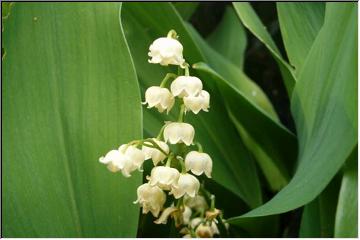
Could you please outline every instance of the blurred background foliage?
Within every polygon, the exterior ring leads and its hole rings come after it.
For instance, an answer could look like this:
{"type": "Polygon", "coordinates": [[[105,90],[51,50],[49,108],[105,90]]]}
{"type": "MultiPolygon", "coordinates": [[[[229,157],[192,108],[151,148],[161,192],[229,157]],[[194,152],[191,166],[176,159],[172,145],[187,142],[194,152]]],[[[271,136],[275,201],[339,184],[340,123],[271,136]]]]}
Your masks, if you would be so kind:
{"type": "Polygon", "coordinates": [[[106,151],[132,139],[156,135],[165,120],[175,119],[173,112],[164,120],[157,112],[140,107],[140,102],[147,87],[158,84],[168,70],[147,63],[147,49],[152,41],[173,29],[177,31],[184,46],[184,56],[194,67],[191,73],[201,77],[207,90],[211,93],[211,112],[186,117],[197,128],[196,136],[214,159],[214,178],[205,182],[206,186],[217,196],[216,203],[231,224],[230,237],[357,237],[357,3],[284,3],[179,2],[167,3],[2,3],[2,63],[3,145],[3,237],[180,237],[170,221],[167,225],[155,225],[151,215],[142,215],[134,204],[136,188],[148,173],[149,163],[145,163],[145,172],[126,179],[108,172],[96,161],[106,151]]]}

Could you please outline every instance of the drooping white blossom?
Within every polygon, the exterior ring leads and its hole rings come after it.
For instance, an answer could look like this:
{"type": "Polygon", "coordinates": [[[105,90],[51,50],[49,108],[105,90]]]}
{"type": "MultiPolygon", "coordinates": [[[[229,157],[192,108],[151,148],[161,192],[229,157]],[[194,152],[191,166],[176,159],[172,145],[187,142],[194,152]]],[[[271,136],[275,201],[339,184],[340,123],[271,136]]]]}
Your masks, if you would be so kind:
{"type": "Polygon", "coordinates": [[[183,218],[183,222],[185,225],[189,224],[192,213],[192,211],[190,207],[186,206],[185,205],[184,210],[182,214],[183,218]]]}
{"type": "Polygon", "coordinates": [[[148,54],[151,58],[149,61],[149,63],[159,64],[164,66],[168,66],[169,64],[183,66],[185,60],[183,57],[183,47],[181,43],[177,40],[170,37],[162,37],[157,39],[150,45],[148,54]]]}
{"type": "Polygon", "coordinates": [[[145,93],[145,102],[142,104],[148,104],[148,108],[152,108],[153,107],[157,108],[160,113],[161,113],[166,110],[168,114],[171,109],[173,106],[175,102],[175,98],[167,88],[163,88],[158,86],[152,86],[147,89],[145,93]]]}
{"type": "Polygon", "coordinates": [[[184,143],[188,146],[192,144],[195,133],[193,126],[187,123],[179,122],[171,122],[173,123],[169,123],[165,126],[164,133],[164,139],[172,144],[180,143],[184,143]]]}
{"type": "Polygon", "coordinates": [[[199,94],[201,92],[203,85],[200,79],[196,77],[192,76],[179,76],[172,82],[170,88],[173,95],[181,98],[189,96],[195,96],[199,94]]]}
{"type": "Polygon", "coordinates": [[[217,226],[215,222],[213,221],[212,220],[211,224],[207,222],[207,223],[204,222],[202,218],[196,218],[192,219],[190,224],[191,226],[191,228],[195,229],[195,233],[197,237],[206,238],[212,238],[215,234],[219,234],[219,231],[217,226]]]}
{"type": "Polygon", "coordinates": [[[198,192],[200,187],[200,183],[198,179],[192,175],[187,173],[184,174],[182,173],[179,178],[177,182],[172,186],[171,191],[170,193],[173,194],[176,199],[178,199],[186,194],[191,197],[195,197],[195,196],[198,192]]]}
{"type": "Polygon", "coordinates": [[[107,164],[109,170],[113,172],[115,172],[121,170],[122,174],[126,177],[131,177],[130,173],[136,170],[136,169],[140,170],[143,163],[145,159],[145,156],[143,152],[139,149],[133,146],[125,144],[124,144],[119,147],[119,150],[112,150],[103,157],[102,157],[98,160],[102,163],[107,164]]]}
{"type": "Polygon", "coordinates": [[[201,110],[208,112],[208,110],[210,102],[210,95],[207,91],[203,90],[197,95],[193,96],[188,96],[183,98],[185,107],[187,111],[191,111],[196,114],[201,110]]]}
{"type": "Polygon", "coordinates": [[[145,183],[138,187],[137,192],[137,200],[133,203],[139,203],[141,207],[142,206],[143,210],[143,214],[147,214],[150,210],[154,217],[158,217],[159,214],[166,200],[166,194],[157,186],[152,186],[148,183],[145,183]]]}
{"type": "Polygon", "coordinates": [[[168,218],[176,212],[180,210],[176,207],[173,206],[173,205],[169,207],[163,210],[163,211],[159,218],[155,221],[154,222],[154,223],[159,224],[166,224],[168,220],[168,218]]]}
{"type": "Polygon", "coordinates": [[[208,208],[208,205],[205,199],[202,195],[196,195],[195,197],[191,197],[187,195],[185,195],[184,198],[184,204],[190,208],[191,208],[199,212],[200,212],[208,208]]]}
{"type": "Polygon", "coordinates": [[[177,169],[165,166],[157,166],[152,169],[150,178],[149,179],[149,184],[152,186],[159,186],[161,189],[166,190],[170,190],[172,186],[176,183],[178,179],[180,174],[178,170],[177,169]]]}
{"type": "MultiPolygon", "coordinates": [[[[153,159],[152,160],[155,167],[159,162],[163,161],[166,157],[166,155],[158,149],[145,146],[142,146],[142,151],[144,152],[145,156],[145,160],[149,159],[153,159]]],[[[162,150],[168,154],[169,152],[169,147],[165,142],[158,140],[155,138],[151,139],[156,142],[162,150]]]]}
{"type": "Polygon", "coordinates": [[[196,175],[200,176],[203,172],[207,177],[211,178],[212,166],[212,160],[210,156],[208,154],[195,151],[191,151],[186,155],[185,160],[185,166],[187,171],[189,170],[196,175]]]}

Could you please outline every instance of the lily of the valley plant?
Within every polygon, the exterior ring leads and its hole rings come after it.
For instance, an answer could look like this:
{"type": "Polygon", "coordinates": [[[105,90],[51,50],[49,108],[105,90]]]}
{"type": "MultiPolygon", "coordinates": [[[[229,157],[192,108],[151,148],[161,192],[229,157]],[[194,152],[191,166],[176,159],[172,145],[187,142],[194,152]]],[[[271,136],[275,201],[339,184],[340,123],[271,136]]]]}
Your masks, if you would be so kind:
{"type": "Polygon", "coordinates": [[[215,196],[208,192],[198,178],[202,174],[210,179],[213,165],[210,155],[204,153],[200,143],[194,141],[196,131],[192,125],[184,121],[184,116],[187,111],[197,114],[202,110],[207,112],[210,105],[210,94],[203,87],[202,81],[194,76],[190,76],[189,67],[183,56],[183,45],[177,40],[178,36],[175,31],[171,30],[166,37],[157,38],[149,47],[149,63],[158,64],[164,66],[177,65],[180,75],[168,73],[161,82],[159,86],[150,86],[145,93],[145,103],[148,108],[155,108],[161,113],[169,113],[177,101],[181,103],[178,120],[174,122],[166,122],[156,138],[135,140],[121,146],[116,150],[112,150],[100,158],[100,162],[106,164],[109,170],[113,172],[120,171],[126,177],[130,177],[132,172],[136,170],[142,171],[143,162],[151,159],[153,164],[150,176],[146,176],[147,182],[137,188],[137,200],[133,203],[138,203],[142,208],[143,214],[151,213],[156,219],[155,224],[166,224],[169,218],[173,219],[175,225],[185,237],[211,237],[220,233],[218,227],[221,223],[226,232],[227,226],[220,210],[215,208],[215,196]]]}

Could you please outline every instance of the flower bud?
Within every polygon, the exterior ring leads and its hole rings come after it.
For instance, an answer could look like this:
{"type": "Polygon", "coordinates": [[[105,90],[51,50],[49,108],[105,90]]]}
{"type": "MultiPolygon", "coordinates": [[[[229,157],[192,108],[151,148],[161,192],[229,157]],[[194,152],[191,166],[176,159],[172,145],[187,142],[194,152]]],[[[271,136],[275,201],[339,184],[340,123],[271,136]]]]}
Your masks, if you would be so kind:
{"type": "Polygon", "coordinates": [[[187,111],[189,111],[189,110],[196,114],[201,110],[208,112],[209,105],[210,99],[210,95],[207,91],[203,90],[196,96],[188,96],[183,98],[185,106],[187,111]]]}
{"type": "Polygon", "coordinates": [[[139,203],[143,208],[143,214],[147,214],[150,210],[154,217],[158,217],[159,214],[166,200],[166,195],[160,188],[156,186],[152,186],[148,183],[145,183],[138,187],[137,192],[138,199],[133,203],[139,203]]]}
{"type": "Polygon", "coordinates": [[[208,154],[195,151],[191,151],[186,155],[185,160],[185,166],[187,171],[189,170],[196,175],[200,175],[205,172],[205,175],[210,178],[211,178],[212,166],[212,160],[208,154]]]}
{"type": "Polygon", "coordinates": [[[180,174],[180,176],[177,182],[172,187],[170,194],[173,194],[176,199],[178,199],[186,194],[190,196],[191,197],[195,197],[195,196],[199,190],[200,186],[199,180],[191,174],[186,173],[184,174],[180,174]]]}
{"type": "MultiPolygon", "coordinates": [[[[163,161],[166,157],[166,155],[158,149],[145,146],[142,147],[142,151],[143,151],[145,156],[145,160],[152,158],[153,163],[155,167],[159,162],[163,161]]],[[[168,154],[169,152],[169,147],[165,142],[157,140],[158,139],[153,138],[152,140],[156,142],[162,150],[168,154]]]]}
{"type": "Polygon", "coordinates": [[[173,106],[175,101],[174,97],[167,88],[164,88],[156,86],[152,86],[147,89],[145,93],[145,102],[142,104],[148,104],[148,108],[152,108],[153,107],[157,108],[160,113],[161,113],[165,110],[167,110],[167,114],[170,111],[173,106]]]}
{"type": "Polygon", "coordinates": [[[151,175],[149,179],[149,184],[152,186],[158,185],[161,189],[166,190],[170,190],[172,186],[172,185],[176,183],[180,175],[178,170],[174,168],[163,166],[157,166],[159,167],[154,167],[151,172],[151,175]]]}
{"type": "Polygon", "coordinates": [[[164,130],[164,138],[166,142],[168,141],[172,144],[180,143],[184,143],[188,146],[192,144],[195,133],[193,126],[187,123],[173,122],[168,124],[167,124],[164,130]]]}
{"type": "Polygon", "coordinates": [[[198,95],[201,91],[203,86],[201,81],[199,78],[191,76],[179,76],[172,82],[170,87],[171,91],[174,96],[178,96],[180,98],[190,96],[194,96],[198,95]]]}
{"type": "Polygon", "coordinates": [[[152,58],[149,60],[149,63],[159,64],[163,66],[168,66],[169,64],[182,66],[183,65],[185,61],[183,57],[183,47],[181,43],[177,40],[169,37],[166,38],[164,37],[156,39],[150,46],[148,55],[152,58]]]}

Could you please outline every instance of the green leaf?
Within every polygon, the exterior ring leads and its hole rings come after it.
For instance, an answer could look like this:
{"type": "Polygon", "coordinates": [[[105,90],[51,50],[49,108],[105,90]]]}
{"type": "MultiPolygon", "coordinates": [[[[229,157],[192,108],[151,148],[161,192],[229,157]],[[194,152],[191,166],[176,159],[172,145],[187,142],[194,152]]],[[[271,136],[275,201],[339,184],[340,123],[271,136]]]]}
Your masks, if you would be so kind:
{"type": "Polygon", "coordinates": [[[313,200],[326,186],[338,171],[349,155],[357,142],[357,21],[357,9],[356,4],[342,3],[327,3],[324,25],[314,43],[305,62],[297,84],[294,90],[292,101],[292,111],[296,124],[299,141],[299,164],[295,174],[289,184],[267,203],[243,216],[247,217],[262,216],[286,212],[299,207],[313,200]]]}
{"type": "Polygon", "coordinates": [[[295,67],[296,73],[298,73],[317,35],[323,24],[325,11],[325,3],[306,2],[300,3],[301,2],[283,3],[278,2],[277,5],[277,9],[281,33],[290,63],[295,67]]]}
{"type": "MultiPolygon", "coordinates": [[[[226,110],[223,106],[222,98],[217,89],[213,87],[206,79],[203,79],[204,87],[211,95],[211,107],[208,113],[202,112],[196,115],[190,113],[186,114],[186,120],[193,124],[196,131],[195,136],[195,140],[200,142],[204,146],[204,151],[210,154],[213,160],[213,179],[220,184],[233,192],[244,200],[249,206],[254,207],[262,203],[260,186],[256,169],[255,163],[250,154],[246,149],[227,115],[226,110]]],[[[175,72],[175,69],[170,67],[164,67],[153,64],[149,64],[147,55],[149,46],[155,39],[166,35],[170,29],[174,29],[180,37],[179,39],[184,47],[184,56],[189,63],[199,62],[203,57],[190,37],[180,17],[171,4],[167,3],[153,3],[144,5],[139,3],[124,3],[123,12],[123,24],[137,71],[137,72],[143,92],[148,87],[154,85],[159,85],[166,73],[171,72],[175,72]]],[[[144,110],[144,124],[145,132],[152,136],[156,136],[165,120],[177,120],[178,109],[176,108],[170,112],[168,116],[159,113],[154,109],[148,109],[144,110]]]]}
{"type": "Polygon", "coordinates": [[[263,151],[275,161],[267,164],[275,165],[274,168],[280,173],[274,172],[274,174],[280,174],[280,177],[287,176],[287,169],[291,169],[292,166],[296,157],[296,140],[295,136],[280,124],[270,119],[263,111],[256,107],[239,91],[234,88],[217,73],[204,63],[196,63],[193,67],[207,75],[208,79],[214,81],[218,86],[223,96],[226,96],[226,107],[231,110],[231,116],[236,119],[251,137],[251,139],[261,146],[263,151]],[[265,130],[267,134],[263,134],[265,130]],[[240,111],[235,109],[242,109],[240,111]]]}
{"type": "Polygon", "coordinates": [[[199,2],[174,2],[172,3],[178,12],[184,20],[189,20],[194,13],[198,7],[199,6],[199,2]]]}
{"type": "Polygon", "coordinates": [[[139,91],[133,65],[122,30],[119,26],[119,3],[65,3],[61,4],[49,3],[16,3],[4,33],[5,46],[8,52],[3,64],[3,132],[2,139],[4,148],[2,153],[3,173],[3,203],[4,237],[136,237],[139,208],[132,203],[136,198],[136,188],[141,182],[141,173],[136,173],[129,179],[110,172],[98,162],[100,156],[128,141],[141,138],[142,121],[139,91]]]}
{"type": "MultiPolygon", "coordinates": [[[[263,91],[238,68],[222,56],[216,52],[210,47],[206,43],[191,25],[187,25],[187,28],[199,48],[211,66],[218,71],[219,71],[222,76],[240,92],[254,105],[254,108],[259,107],[267,113],[269,117],[270,122],[270,118],[277,122],[279,122],[278,118],[272,105],[263,91]]],[[[252,153],[257,161],[267,180],[269,185],[272,190],[278,190],[285,186],[289,177],[288,172],[281,162],[277,162],[271,158],[274,155],[269,156],[263,149],[262,145],[258,144],[251,136],[236,117],[233,112],[240,112],[235,108],[226,108],[230,117],[242,138],[246,146],[252,153]],[[278,166],[279,164],[283,166],[278,166]]],[[[226,94],[224,96],[225,101],[227,101],[226,94]]],[[[243,117],[248,117],[247,115],[243,117]]]]}
{"type": "Polygon", "coordinates": [[[305,238],[314,237],[334,237],[334,228],[336,207],[339,193],[340,185],[341,178],[337,175],[317,198],[305,206],[302,216],[299,234],[299,237],[305,238]]]}
{"type": "Polygon", "coordinates": [[[279,231],[279,216],[275,215],[272,216],[268,216],[256,218],[239,218],[233,221],[234,220],[226,221],[228,222],[232,225],[234,225],[238,227],[250,235],[245,237],[263,238],[267,238],[278,237],[279,231]]]}
{"type": "Polygon", "coordinates": [[[233,5],[238,16],[241,20],[245,27],[249,29],[249,31],[253,33],[260,41],[264,43],[274,57],[279,66],[289,97],[291,94],[296,82],[296,79],[294,75],[292,67],[282,58],[281,54],[276,45],[272,39],[270,34],[269,34],[259,18],[249,3],[245,2],[234,2],[233,5]]]}
{"type": "Polygon", "coordinates": [[[233,8],[229,6],[227,6],[224,15],[221,21],[216,28],[207,38],[208,43],[219,53],[232,62],[236,66],[242,69],[244,62],[244,54],[246,49],[247,43],[247,38],[245,30],[243,26],[239,20],[233,8]]]}
{"type": "Polygon", "coordinates": [[[358,214],[358,174],[357,158],[358,160],[357,151],[357,146],[345,165],[343,178],[342,180],[339,198],[337,207],[335,225],[335,237],[340,238],[350,237],[351,238],[356,238],[358,235],[358,214]]]}

